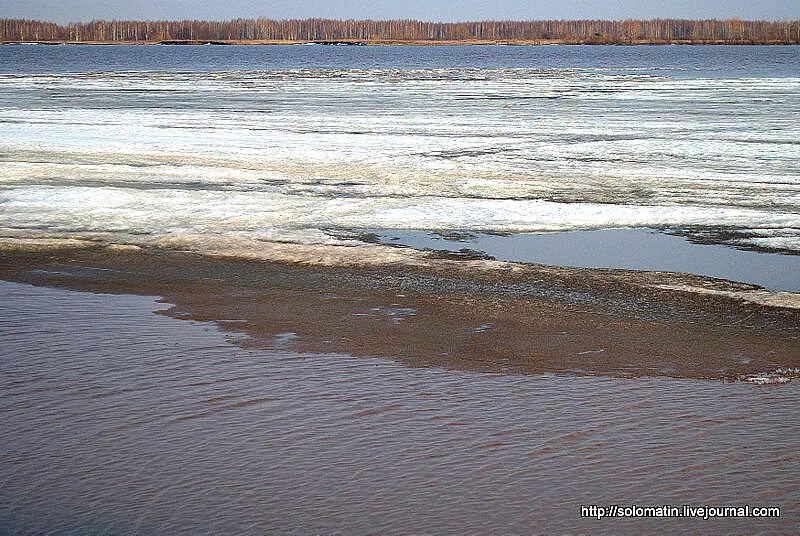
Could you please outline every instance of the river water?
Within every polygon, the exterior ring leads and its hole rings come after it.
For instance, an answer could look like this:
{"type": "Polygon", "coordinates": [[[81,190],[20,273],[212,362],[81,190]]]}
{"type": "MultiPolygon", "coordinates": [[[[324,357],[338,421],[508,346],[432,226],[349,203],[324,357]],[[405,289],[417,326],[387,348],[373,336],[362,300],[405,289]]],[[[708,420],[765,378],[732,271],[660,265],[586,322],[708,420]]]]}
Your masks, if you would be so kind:
{"type": "MultiPolygon", "coordinates": [[[[295,245],[332,264],[334,246],[358,246],[358,232],[380,229],[382,238],[428,248],[431,234],[467,233],[500,258],[569,264],[570,252],[547,258],[519,243],[490,238],[509,233],[622,233],[635,262],[658,260],[637,244],[656,231],[673,246],[680,236],[717,247],[711,270],[659,263],[644,268],[692,271],[754,282],[776,289],[797,290],[800,235],[800,47],[427,47],[1,46],[0,51],[0,245],[71,239],[277,259],[295,245]]],[[[2,282],[0,292],[0,533],[194,534],[198,533],[490,533],[795,533],[800,531],[798,385],[762,386],[693,380],[493,374],[405,366],[385,358],[291,352],[292,333],[279,334],[269,346],[243,344],[232,331],[152,313],[167,308],[154,297],[92,294],[2,282]],[[780,519],[595,520],[580,517],[581,504],[749,505],[782,507],[780,519]]]]}
{"type": "Polygon", "coordinates": [[[385,359],[291,353],[279,348],[292,334],[278,335],[271,350],[238,347],[235,333],[224,334],[211,325],[151,314],[167,307],[154,298],[84,293],[5,282],[0,283],[0,346],[4,360],[0,380],[0,506],[0,532],[5,534],[390,533],[570,533],[703,532],[787,534],[800,528],[798,453],[798,385],[767,386],[659,378],[618,379],[556,375],[495,375],[426,368],[408,368],[385,359]],[[581,519],[581,504],[770,505],[782,507],[780,519],[581,519]]]}
{"type": "Polygon", "coordinates": [[[76,238],[104,242],[274,255],[275,243],[296,243],[321,247],[343,243],[331,231],[355,228],[462,231],[531,232],[627,228],[666,230],[709,242],[784,253],[800,253],[800,47],[610,47],[564,46],[527,47],[121,46],[6,46],[0,47],[0,239],[76,238]]]}

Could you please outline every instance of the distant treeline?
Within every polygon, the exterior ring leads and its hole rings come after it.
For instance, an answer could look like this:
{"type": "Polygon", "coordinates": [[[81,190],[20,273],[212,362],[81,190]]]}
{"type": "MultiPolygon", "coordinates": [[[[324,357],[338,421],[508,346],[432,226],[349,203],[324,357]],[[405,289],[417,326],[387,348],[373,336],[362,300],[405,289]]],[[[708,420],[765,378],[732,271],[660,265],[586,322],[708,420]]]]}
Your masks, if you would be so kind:
{"type": "Polygon", "coordinates": [[[412,20],[335,20],[325,19],[277,20],[260,18],[223,21],[99,21],[62,25],[34,20],[0,19],[0,41],[132,42],[139,41],[194,40],[243,41],[268,40],[313,41],[348,40],[367,41],[510,41],[581,43],[659,43],[682,42],[695,43],[800,44],[800,20],[789,21],[701,20],[666,19],[609,21],[603,20],[484,21],[480,22],[441,23],[412,20]]]}

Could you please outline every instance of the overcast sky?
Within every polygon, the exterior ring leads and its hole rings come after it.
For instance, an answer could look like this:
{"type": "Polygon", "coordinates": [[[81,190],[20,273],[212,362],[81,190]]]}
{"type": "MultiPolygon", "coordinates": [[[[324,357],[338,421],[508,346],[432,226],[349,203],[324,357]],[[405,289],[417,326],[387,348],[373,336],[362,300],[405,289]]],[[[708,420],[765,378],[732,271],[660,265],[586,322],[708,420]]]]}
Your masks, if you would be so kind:
{"type": "Polygon", "coordinates": [[[669,0],[659,1],[637,0],[376,0],[81,0],[0,0],[0,18],[32,18],[58,22],[83,21],[94,19],[227,19],[240,17],[299,18],[315,17],[336,18],[408,18],[443,21],[502,19],[601,18],[606,19],[639,18],[718,18],[769,19],[800,18],[800,0],[669,0]]]}

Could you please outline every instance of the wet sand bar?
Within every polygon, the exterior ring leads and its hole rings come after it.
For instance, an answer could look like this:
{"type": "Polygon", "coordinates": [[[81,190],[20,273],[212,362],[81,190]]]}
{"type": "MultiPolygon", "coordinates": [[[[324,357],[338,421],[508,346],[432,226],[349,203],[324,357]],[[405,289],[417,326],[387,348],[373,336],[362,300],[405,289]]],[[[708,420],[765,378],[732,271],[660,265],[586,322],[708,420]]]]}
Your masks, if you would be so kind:
{"type": "Polygon", "coordinates": [[[96,292],[162,296],[172,307],[163,313],[177,318],[216,322],[224,330],[237,333],[240,345],[307,352],[390,357],[408,365],[494,372],[561,372],[623,376],[664,376],[735,380],[740,375],[800,367],[800,309],[769,306],[740,298],[760,293],[747,285],[676,274],[581,269],[498,263],[452,260],[429,253],[428,266],[324,267],[204,256],[160,250],[121,252],[101,248],[41,253],[4,253],[0,258],[0,279],[96,292]]]}

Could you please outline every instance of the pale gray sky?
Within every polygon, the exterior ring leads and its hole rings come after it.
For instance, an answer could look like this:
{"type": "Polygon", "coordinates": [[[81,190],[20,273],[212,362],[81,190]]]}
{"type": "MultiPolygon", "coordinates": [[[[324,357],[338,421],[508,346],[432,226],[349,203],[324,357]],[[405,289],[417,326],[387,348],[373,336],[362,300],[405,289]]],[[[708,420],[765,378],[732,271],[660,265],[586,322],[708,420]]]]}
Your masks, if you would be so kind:
{"type": "Polygon", "coordinates": [[[800,18],[800,0],[685,0],[657,1],[635,0],[393,0],[174,0],[0,0],[0,18],[33,18],[58,22],[87,21],[95,18],[112,19],[225,19],[241,17],[298,18],[314,17],[337,18],[410,18],[441,21],[501,19],[601,18],[606,19],[639,18],[719,18],[768,19],[800,18]]]}

